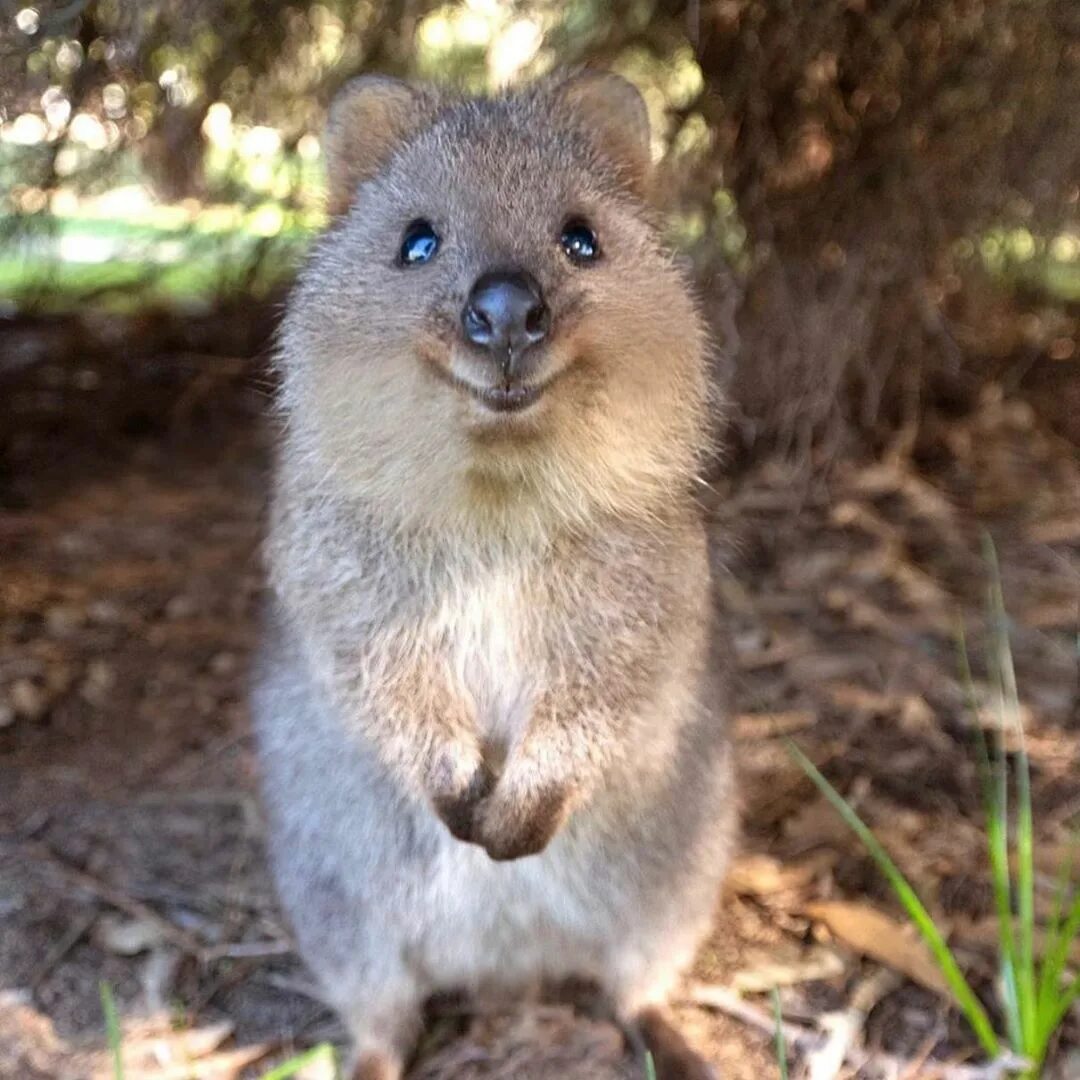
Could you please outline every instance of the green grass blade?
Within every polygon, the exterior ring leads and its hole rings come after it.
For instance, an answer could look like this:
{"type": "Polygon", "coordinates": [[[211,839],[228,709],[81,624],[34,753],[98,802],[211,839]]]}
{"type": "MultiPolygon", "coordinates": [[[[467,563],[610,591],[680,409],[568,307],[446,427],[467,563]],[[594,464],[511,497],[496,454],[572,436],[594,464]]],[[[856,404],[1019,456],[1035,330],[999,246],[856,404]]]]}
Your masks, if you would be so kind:
{"type": "Polygon", "coordinates": [[[772,991],[772,998],[775,1028],[775,1044],[779,1067],[780,1080],[789,1080],[789,1073],[785,1037],[779,991],[775,986],[772,991]]]}
{"type": "Polygon", "coordinates": [[[860,839],[888,881],[900,902],[930,949],[947,984],[984,1050],[992,1058],[1000,1053],[1000,1043],[985,1010],[960,970],[953,955],[929,913],[907,880],[872,832],[854,810],[795,744],[788,741],[789,751],[823,795],[860,839]]]}
{"type": "MultiPolygon", "coordinates": [[[[1013,1048],[1019,1053],[1032,1056],[1037,1038],[1037,984],[1034,945],[1034,895],[1033,820],[1029,765],[1026,753],[1018,690],[1009,642],[1007,621],[999,567],[994,546],[988,535],[984,535],[983,545],[990,572],[990,613],[993,637],[993,654],[1003,750],[1007,725],[1013,727],[1018,741],[1015,769],[1015,779],[1017,796],[1016,847],[1017,866],[1015,888],[1017,911],[1016,949],[1014,958],[1018,1011],[1023,1040],[1013,1048]]],[[[1006,786],[1008,778],[1002,763],[1002,773],[1006,786]]]]}
{"type": "Polygon", "coordinates": [[[333,1047],[328,1043],[322,1043],[308,1051],[297,1056],[275,1067],[263,1075],[262,1080],[289,1080],[297,1074],[303,1068],[321,1061],[329,1061],[333,1069],[333,1075],[336,1075],[336,1059],[333,1047]]]}
{"type": "Polygon", "coordinates": [[[1035,924],[1035,899],[1033,842],[1033,820],[1030,787],[1030,777],[1026,754],[1022,752],[1017,757],[1016,769],[1018,796],[1018,814],[1016,828],[1017,874],[1016,887],[1019,928],[1017,957],[1018,967],[1018,988],[1020,996],[1020,1010],[1024,1035],[1023,1053],[1031,1057],[1037,1035],[1037,974],[1034,944],[1035,924]]]}
{"type": "Polygon", "coordinates": [[[972,673],[963,622],[959,620],[956,630],[956,639],[958,662],[967,707],[970,714],[976,742],[980,778],[984,799],[988,805],[993,794],[992,786],[993,776],[989,750],[980,719],[980,710],[975,689],[974,677],[972,673]]]}
{"type": "Polygon", "coordinates": [[[1072,852],[1071,846],[1059,871],[1052,910],[1046,926],[1046,938],[1038,984],[1037,1011],[1042,1025],[1050,1014],[1056,996],[1069,945],[1066,935],[1070,918],[1080,907],[1075,901],[1072,909],[1066,914],[1065,907],[1071,878],[1072,852]],[[1059,956],[1062,970],[1055,970],[1059,956]]]}
{"type": "MultiPolygon", "coordinates": [[[[1005,736],[1010,728],[1015,732],[1018,746],[1015,765],[1016,800],[1016,873],[1015,888],[1016,910],[1013,957],[1018,1025],[1010,1019],[1013,1050],[1029,1056],[1034,1054],[1038,1037],[1038,984],[1035,955],[1035,826],[1031,811],[1031,776],[1024,739],[1024,730],[1009,639],[1009,628],[1001,585],[1001,574],[993,540],[984,533],[983,548],[990,574],[988,603],[991,634],[991,647],[1000,731],[1001,779],[1008,793],[1008,773],[1003,761],[1005,736]],[[1022,1040],[1017,1043],[1013,1029],[1018,1026],[1022,1040]]],[[[1008,833],[1008,814],[1003,814],[1002,828],[1008,833]]]]}
{"type": "Polygon", "coordinates": [[[1012,931],[1011,878],[1008,859],[1007,776],[1000,737],[995,737],[993,758],[988,746],[980,718],[980,708],[976,697],[962,624],[958,631],[958,654],[965,694],[976,738],[979,771],[987,826],[988,855],[999,923],[999,931],[1002,960],[1011,960],[1015,953],[1015,944],[1012,931]]]}
{"type": "Polygon", "coordinates": [[[1023,1024],[1016,978],[1016,945],[1012,907],[1012,890],[1008,846],[1008,798],[1007,775],[1000,732],[995,735],[993,757],[983,730],[962,624],[958,629],[958,653],[962,679],[976,737],[980,778],[983,795],[987,837],[987,848],[997,920],[999,944],[1000,993],[1011,1047],[1018,1048],[1023,1045],[1023,1024]]]}
{"type": "Polygon", "coordinates": [[[1004,763],[999,760],[994,764],[993,795],[986,814],[987,840],[993,890],[998,923],[999,949],[999,961],[1003,986],[1003,1004],[1011,1044],[1018,1052],[1023,1044],[1023,1026],[1016,975],[1018,950],[1013,919],[1011,874],[1009,862],[1007,805],[1001,790],[1007,780],[1004,763]]]}
{"type": "Polygon", "coordinates": [[[124,1080],[124,1069],[122,1057],[122,1040],[119,1020],[115,1002],[110,985],[102,980],[99,984],[99,993],[104,1019],[107,1042],[113,1061],[113,1068],[114,1080],[124,1080]]]}
{"type": "Polygon", "coordinates": [[[650,1051],[646,1051],[645,1058],[645,1074],[646,1080],[657,1080],[657,1075],[654,1058],[650,1051]]]}
{"type": "Polygon", "coordinates": [[[1061,1024],[1072,1005],[1080,996],[1080,975],[1078,975],[1061,994],[1053,1015],[1053,1022],[1049,1030],[1046,1041],[1048,1045],[1050,1037],[1057,1028],[1061,1024]]]}
{"type": "Polygon", "coordinates": [[[1023,1044],[1024,1039],[1022,1015],[1019,997],[1020,993],[1018,986],[1013,956],[1004,954],[999,958],[1000,976],[1000,988],[1001,1002],[1007,1026],[1010,1046],[1018,1053],[1023,1044]]]}
{"type": "MultiPolygon", "coordinates": [[[[1038,1041],[1043,1055],[1055,1030],[1080,988],[1080,980],[1072,984],[1072,998],[1068,997],[1071,990],[1061,990],[1061,984],[1069,958],[1072,945],[1080,935],[1080,895],[1076,895],[1073,900],[1068,912],[1064,917],[1055,919],[1048,931],[1048,939],[1040,976],[1039,1017],[1038,1041]],[[1059,1008],[1064,1000],[1064,1008],[1059,1008]]],[[[1033,1058],[1041,1060],[1040,1054],[1032,1054],[1033,1058]]]]}

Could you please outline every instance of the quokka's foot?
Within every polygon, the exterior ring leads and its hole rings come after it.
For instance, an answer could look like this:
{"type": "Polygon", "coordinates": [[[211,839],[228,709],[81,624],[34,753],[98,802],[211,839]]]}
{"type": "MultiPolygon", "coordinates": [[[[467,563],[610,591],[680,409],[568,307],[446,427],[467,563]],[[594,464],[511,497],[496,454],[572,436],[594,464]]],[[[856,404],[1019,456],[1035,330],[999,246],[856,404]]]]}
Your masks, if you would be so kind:
{"type": "Polygon", "coordinates": [[[369,1053],[361,1056],[357,1061],[350,1075],[351,1080],[400,1080],[402,1073],[400,1064],[386,1055],[377,1053],[369,1053]]]}
{"type": "Polygon", "coordinates": [[[646,1047],[652,1055],[658,1080],[719,1080],[719,1073],[698,1053],[693,1049],[662,1009],[650,1007],[637,1016],[637,1025],[646,1047]]]}

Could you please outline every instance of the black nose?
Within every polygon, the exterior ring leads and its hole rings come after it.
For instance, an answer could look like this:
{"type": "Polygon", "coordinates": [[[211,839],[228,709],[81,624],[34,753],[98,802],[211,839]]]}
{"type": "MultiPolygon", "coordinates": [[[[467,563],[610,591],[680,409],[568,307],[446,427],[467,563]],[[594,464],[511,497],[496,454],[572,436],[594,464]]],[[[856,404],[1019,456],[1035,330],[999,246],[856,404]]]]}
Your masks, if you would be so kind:
{"type": "Polygon", "coordinates": [[[542,340],[548,334],[550,315],[539,284],[526,272],[489,272],[481,276],[474,284],[461,316],[465,336],[471,342],[486,349],[499,359],[506,374],[512,375],[518,360],[525,351],[542,340]]]}

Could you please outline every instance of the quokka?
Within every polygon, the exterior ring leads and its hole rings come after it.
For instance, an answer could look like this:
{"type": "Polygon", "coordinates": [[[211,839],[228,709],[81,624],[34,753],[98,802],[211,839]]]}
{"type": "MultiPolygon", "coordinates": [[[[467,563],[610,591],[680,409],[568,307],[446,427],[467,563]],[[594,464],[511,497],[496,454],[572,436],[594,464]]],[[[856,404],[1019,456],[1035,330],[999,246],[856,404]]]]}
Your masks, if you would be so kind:
{"type": "Polygon", "coordinates": [[[353,1077],[392,1080],[403,1073],[428,996],[449,989],[506,994],[569,977],[593,981],[617,1017],[641,1030],[664,1080],[713,1075],[667,1020],[666,1000],[708,929],[732,840],[735,797],[723,711],[724,654],[711,595],[705,530],[693,483],[707,445],[711,403],[704,326],[684,277],[663,247],[650,201],[650,131],[640,94],[616,75],[580,72],[489,100],[464,100],[375,75],[349,83],[332,108],[325,143],[333,224],[312,253],[289,305],[280,340],[284,428],[268,548],[273,598],[255,688],[255,716],[278,890],[305,957],[354,1038],[353,1077]]]}

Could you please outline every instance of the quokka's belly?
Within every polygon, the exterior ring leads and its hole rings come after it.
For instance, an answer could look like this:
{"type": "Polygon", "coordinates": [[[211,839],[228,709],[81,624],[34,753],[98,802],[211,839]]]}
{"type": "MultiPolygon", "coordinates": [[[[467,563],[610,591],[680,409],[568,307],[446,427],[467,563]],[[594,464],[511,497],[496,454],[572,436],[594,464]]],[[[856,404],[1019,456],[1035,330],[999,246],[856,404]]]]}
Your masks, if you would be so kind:
{"type": "Polygon", "coordinates": [[[652,937],[671,933],[676,921],[668,917],[683,901],[665,894],[660,880],[642,874],[633,848],[618,849],[618,836],[594,834],[587,808],[541,854],[510,862],[494,862],[478,847],[445,837],[427,867],[416,866],[417,886],[423,897],[423,917],[416,923],[415,958],[434,989],[505,990],[512,992],[540,981],[579,977],[607,983],[618,956],[628,950],[653,950],[652,937]]]}

